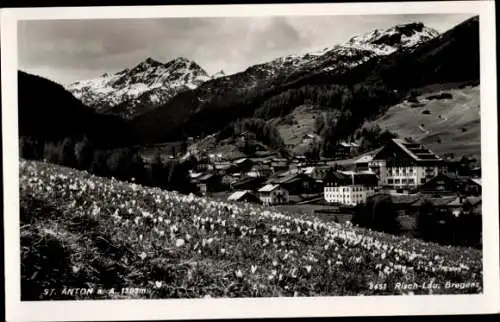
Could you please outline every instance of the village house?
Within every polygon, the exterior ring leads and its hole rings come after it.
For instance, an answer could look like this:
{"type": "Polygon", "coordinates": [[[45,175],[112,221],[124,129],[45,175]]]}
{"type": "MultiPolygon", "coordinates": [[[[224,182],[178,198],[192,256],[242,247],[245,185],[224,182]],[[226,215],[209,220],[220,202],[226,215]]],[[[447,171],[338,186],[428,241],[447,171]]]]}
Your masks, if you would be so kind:
{"type": "Polygon", "coordinates": [[[345,159],[350,157],[358,151],[359,146],[357,143],[351,142],[340,142],[340,143],[336,145],[334,151],[334,155],[335,159],[345,159]]]}
{"type": "Polygon", "coordinates": [[[239,171],[237,172],[246,172],[250,170],[254,164],[252,160],[248,158],[240,158],[242,159],[238,159],[233,162],[233,166],[239,171]]]}
{"type": "Polygon", "coordinates": [[[216,153],[211,153],[213,154],[209,154],[208,157],[211,162],[219,162],[224,160],[222,159],[224,159],[222,154],[220,153],[214,154],[216,153]]]}
{"type": "Polygon", "coordinates": [[[248,176],[259,177],[268,177],[272,175],[274,173],[273,172],[272,168],[268,165],[262,164],[258,164],[260,165],[254,165],[247,174],[248,176]]]}
{"type": "Polygon", "coordinates": [[[199,163],[196,166],[195,170],[198,172],[203,172],[212,171],[214,170],[214,166],[213,164],[208,162],[203,161],[199,163]]]}
{"type": "Polygon", "coordinates": [[[197,187],[199,192],[203,195],[207,195],[211,193],[216,192],[222,191],[224,187],[222,183],[221,182],[221,177],[213,173],[207,173],[196,178],[192,179],[192,183],[194,183],[197,187]]]}
{"type": "Polygon", "coordinates": [[[276,173],[288,170],[289,169],[289,165],[287,161],[275,161],[271,162],[270,166],[274,174],[275,173],[276,173]]]}
{"type": "Polygon", "coordinates": [[[481,196],[481,181],[482,180],[468,177],[458,176],[452,173],[440,173],[435,177],[431,179],[422,185],[419,189],[419,191],[425,194],[436,195],[442,195],[459,194],[467,196],[481,196]]]}
{"type": "Polygon", "coordinates": [[[446,212],[450,213],[455,216],[459,216],[461,214],[465,211],[470,211],[476,213],[478,208],[480,212],[481,197],[465,197],[454,195],[455,196],[437,197],[432,197],[420,196],[419,200],[415,202],[410,206],[417,212],[419,207],[420,207],[426,202],[430,203],[435,211],[440,212],[446,212]]]}
{"type": "Polygon", "coordinates": [[[248,202],[255,203],[260,203],[260,201],[259,197],[255,195],[255,194],[248,190],[239,190],[241,191],[236,191],[228,197],[228,201],[248,202]]]}
{"type": "Polygon", "coordinates": [[[233,183],[234,183],[241,179],[242,175],[239,173],[233,173],[231,174],[227,174],[223,175],[221,180],[222,184],[223,184],[228,187],[231,187],[233,183]]]}
{"type": "Polygon", "coordinates": [[[226,173],[231,166],[231,163],[227,161],[218,161],[213,163],[214,172],[215,172],[220,175],[222,175],[226,173]]]}
{"type": "Polygon", "coordinates": [[[366,171],[370,169],[369,167],[369,163],[373,160],[373,155],[364,155],[354,161],[354,169],[357,171],[366,171]]]}
{"type": "Polygon", "coordinates": [[[265,205],[285,204],[289,202],[289,194],[287,190],[283,188],[278,184],[267,184],[258,190],[260,201],[265,205]]]}
{"type": "Polygon", "coordinates": [[[350,206],[354,206],[361,203],[365,203],[367,198],[375,193],[378,181],[378,180],[375,174],[350,172],[337,172],[331,171],[324,177],[324,197],[327,202],[350,206]]]}
{"type": "Polygon", "coordinates": [[[320,138],[317,134],[313,133],[306,133],[302,138],[302,139],[301,143],[304,145],[310,145],[320,140],[320,138]]]}
{"type": "Polygon", "coordinates": [[[255,190],[262,186],[264,183],[266,179],[265,177],[255,177],[245,176],[236,181],[231,184],[231,189],[236,190],[255,190]]]}
{"type": "Polygon", "coordinates": [[[397,190],[402,189],[410,190],[415,189],[428,181],[442,172],[446,172],[446,166],[444,161],[438,156],[422,145],[417,143],[410,143],[400,139],[393,139],[377,153],[369,163],[369,168],[378,175],[380,185],[397,190]]]}
{"type": "Polygon", "coordinates": [[[287,190],[289,194],[297,195],[300,194],[306,194],[317,193],[321,191],[321,186],[318,185],[315,179],[314,179],[309,176],[302,173],[296,173],[294,174],[289,174],[282,177],[278,177],[270,178],[266,183],[273,184],[277,184],[287,190]]]}
{"type": "Polygon", "coordinates": [[[307,175],[311,177],[316,180],[320,180],[321,181],[332,168],[329,166],[321,166],[317,165],[319,166],[315,166],[305,167],[301,168],[302,173],[307,175]]]}
{"type": "MultiPolygon", "coordinates": [[[[392,207],[401,215],[406,215],[415,214],[415,211],[419,208],[415,205],[422,199],[422,195],[420,193],[410,194],[390,194],[384,191],[380,191],[368,197],[366,201],[370,201],[374,202],[381,199],[388,198],[391,202],[392,207]]],[[[448,202],[453,199],[454,198],[448,199],[448,202]]]]}

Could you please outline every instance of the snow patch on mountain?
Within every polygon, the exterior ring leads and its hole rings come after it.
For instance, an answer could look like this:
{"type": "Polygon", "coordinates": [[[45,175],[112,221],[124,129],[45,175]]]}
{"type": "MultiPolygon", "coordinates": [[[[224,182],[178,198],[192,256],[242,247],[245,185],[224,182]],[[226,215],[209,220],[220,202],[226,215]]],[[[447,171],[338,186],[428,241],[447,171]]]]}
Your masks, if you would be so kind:
{"type": "Polygon", "coordinates": [[[149,57],[131,69],[126,69],[115,74],[106,73],[97,78],[75,82],[66,86],[66,89],[85,104],[93,108],[98,112],[105,113],[111,111],[115,114],[122,114],[112,107],[120,105],[125,105],[123,109],[125,113],[119,116],[127,118],[135,116],[139,111],[135,111],[133,107],[139,104],[143,106],[151,105],[148,109],[162,104],[181,91],[194,89],[204,82],[212,79],[198,64],[183,57],[180,57],[164,64],[149,57]],[[151,95],[146,95],[150,92],[155,92],[151,95]]]}
{"type": "Polygon", "coordinates": [[[353,37],[344,43],[303,54],[293,54],[277,58],[271,61],[248,67],[245,71],[227,76],[222,70],[210,76],[199,66],[194,62],[182,57],[173,60],[163,64],[149,57],[133,68],[124,70],[115,74],[105,74],[95,79],[76,82],[67,86],[68,90],[85,104],[94,108],[99,112],[117,114],[126,118],[132,118],[164,104],[174,96],[181,92],[198,88],[201,84],[206,83],[207,93],[212,93],[211,87],[224,88],[237,91],[261,85],[265,86],[266,81],[283,77],[288,78],[316,72],[333,72],[345,70],[355,67],[377,56],[389,55],[402,48],[409,48],[439,36],[438,32],[425,26],[420,22],[398,25],[385,30],[376,29],[365,34],[353,37]]]}
{"type": "Polygon", "coordinates": [[[375,56],[389,55],[402,48],[414,47],[418,44],[439,36],[439,32],[425,26],[421,23],[413,23],[397,25],[386,30],[381,30],[377,29],[362,35],[353,37],[346,42],[342,44],[301,55],[290,55],[277,58],[268,63],[260,65],[260,69],[264,71],[270,72],[282,69],[295,69],[314,68],[318,66],[323,66],[321,70],[330,71],[342,67],[351,68],[363,63],[375,56]]]}
{"type": "Polygon", "coordinates": [[[412,47],[424,41],[427,41],[440,35],[439,32],[423,25],[423,23],[417,22],[418,23],[413,23],[397,25],[384,31],[377,29],[363,35],[353,37],[345,44],[356,48],[370,50],[379,55],[388,55],[403,47],[412,47]]]}

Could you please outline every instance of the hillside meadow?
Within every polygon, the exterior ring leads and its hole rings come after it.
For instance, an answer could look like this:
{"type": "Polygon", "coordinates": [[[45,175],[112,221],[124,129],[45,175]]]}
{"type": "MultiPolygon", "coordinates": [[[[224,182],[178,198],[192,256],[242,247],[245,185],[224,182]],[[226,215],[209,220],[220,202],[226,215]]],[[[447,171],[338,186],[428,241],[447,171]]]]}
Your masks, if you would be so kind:
{"type": "Polygon", "coordinates": [[[139,287],[148,291],[140,294],[95,294],[90,298],[166,298],[311,296],[470,293],[482,293],[482,254],[479,250],[443,246],[358,228],[350,225],[303,218],[254,205],[227,203],[95,176],[86,172],[39,162],[20,160],[20,212],[22,300],[59,299],[89,299],[79,294],[44,297],[44,289],[69,287],[102,288],[139,287]],[[408,289],[399,285],[426,285],[432,283],[442,287],[430,289],[423,287],[408,289]]]}
{"type": "Polygon", "coordinates": [[[410,137],[426,145],[433,151],[440,154],[453,153],[458,156],[467,155],[480,156],[481,152],[480,131],[480,86],[456,86],[455,88],[434,90],[418,95],[415,102],[406,101],[389,108],[387,112],[372,123],[398,134],[400,138],[410,137]],[[446,93],[451,97],[441,98],[432,98],[446,93]]]}

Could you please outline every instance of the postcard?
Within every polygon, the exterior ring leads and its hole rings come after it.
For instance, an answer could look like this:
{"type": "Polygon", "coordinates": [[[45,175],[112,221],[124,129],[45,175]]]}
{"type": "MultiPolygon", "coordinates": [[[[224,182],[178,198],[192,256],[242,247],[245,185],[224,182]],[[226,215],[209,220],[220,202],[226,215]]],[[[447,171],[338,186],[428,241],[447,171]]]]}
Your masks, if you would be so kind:
{"type": "Polygon", "coordinates": [[[7,319],[14,321],[64,321],[459,314],[499,312],[499,242],[497,120],[494,1],[488,1],[435,2],[107,7],[1,9],[3,166],[7,319]]]}

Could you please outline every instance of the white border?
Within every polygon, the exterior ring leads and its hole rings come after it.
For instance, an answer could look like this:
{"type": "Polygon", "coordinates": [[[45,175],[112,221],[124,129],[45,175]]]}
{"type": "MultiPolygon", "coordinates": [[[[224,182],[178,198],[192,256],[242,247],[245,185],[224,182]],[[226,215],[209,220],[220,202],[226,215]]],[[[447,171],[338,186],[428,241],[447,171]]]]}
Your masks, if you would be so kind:
{"type": "Polygon", "coordinates": [[[498,174],[496,78],[494,1],[449,2],[365,3],[332,4],[250,5],[233,5],[141,7],[98,7],[1,9],[2,109],[4,197],[6,315],[7,321],[43,321],[193,319],[279,317],[301,317],[395,315],[452,314],[494,313],[500,311],[499,250],[498,174]],[[276,15],[350,15],[373,14],[420,14],[424,13],[476,13],[480,15],[481,85],[481,128],[483,183],[483,203],[484,279],[484,293],[480,295],[450,295],[409,297],[403,296],[284,298],[189,300],[138,300],[100,301],[20,302],[20,272],[18,164],[17,99],[17,20],[123,18],[249,16],[276,15]]]}

